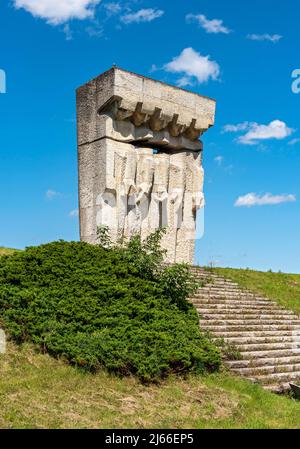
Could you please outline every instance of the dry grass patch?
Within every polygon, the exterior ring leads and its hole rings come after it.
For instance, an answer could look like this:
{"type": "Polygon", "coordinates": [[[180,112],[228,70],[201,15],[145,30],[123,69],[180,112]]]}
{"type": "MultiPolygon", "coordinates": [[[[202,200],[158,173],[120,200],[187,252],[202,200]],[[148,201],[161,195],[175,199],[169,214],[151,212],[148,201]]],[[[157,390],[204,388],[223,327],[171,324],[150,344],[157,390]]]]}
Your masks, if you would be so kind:
{"type": "Polygon", "coordinates": [[[121,378],[102,372],[95,375],[86,373],[70,366],[66,366],[64,362],[53,359],[47,355],[36,353],[32,346],[25,345],[19,348],[11,343],[8,346],[8,353],[0,358],[0,427],[45,428],[113,428],[136,427],[140,428],[155,427],[195,427],[199,416],[208,420],[213,415],[220,416],[220,411],[224,404],[229,405],[228,410],[235,406],[221,389],[217,396],[205,385],[199,385],[199,380],[192,377],[186,380],[173,378],[159,385],[145,386],[132,377],[121,378]]]}
{"type": "Polygon", "coordinates": [[[10,255],[17,251],[19,250],[17,250],[8,248],[0,247],[0,256],[6,255],[10,255]]]}
{"type": "Polygon", "coordinates": [[[0,428],[7,428],[299,428],[300,403],[285,397],[279,397],[264,391],[260,387],[231,376],[225,372],[204,377],[190,376],[184,379],[172,377],[160,384],[145,386],[133,377],[122,378],[102,372],[95,375],[87,373],[67,365],[63,362],[36,352],[32,346],[26,345],[18,347],[9,342],[7,354],[0,356],[0,428]]]}

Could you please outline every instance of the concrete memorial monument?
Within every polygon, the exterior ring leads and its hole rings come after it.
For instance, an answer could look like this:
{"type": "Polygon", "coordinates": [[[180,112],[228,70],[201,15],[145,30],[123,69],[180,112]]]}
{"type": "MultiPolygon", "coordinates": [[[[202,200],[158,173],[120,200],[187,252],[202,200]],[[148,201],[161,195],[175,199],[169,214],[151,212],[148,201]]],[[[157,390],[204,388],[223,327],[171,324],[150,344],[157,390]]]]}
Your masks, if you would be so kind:
{"type": "Polygon", "coordinates": [[[81,240],[93,243],[97,243],[97,227],[103,225],[108,226],[114,241],[137,234],[144,238],[159,227],[166,227],[167,231],[161,245],[167,250],[166,257],[167,262],[182,262],[193,263],[197,209],[204,207],[202,155],[202,143],[199,139],[204,132],[214,124],[215,108],[214,100],[114,67],[77,90],[77,109],[80,229],[81,240]]]}

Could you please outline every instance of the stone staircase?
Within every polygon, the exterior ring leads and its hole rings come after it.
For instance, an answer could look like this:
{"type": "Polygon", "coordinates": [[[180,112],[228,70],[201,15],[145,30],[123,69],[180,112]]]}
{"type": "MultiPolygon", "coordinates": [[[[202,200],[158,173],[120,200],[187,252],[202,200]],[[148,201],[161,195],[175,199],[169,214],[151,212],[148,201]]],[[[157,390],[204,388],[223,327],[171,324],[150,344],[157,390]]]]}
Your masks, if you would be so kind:
{"type": "Polygon", "coordinates": [[[290,382],[300,381],[300,318],[291,311],[279,306],[274,302],[244,289],[237,284],[200,267],[192,267],[191,269],[199,281],[203,281],[203,285],[190,300],[197,310],[200,316],[201,328],[208,331],[215,340],[223,340],[224,363],[231,371],[263,386],[266,389],[277,392],[281,392],[290,388],[290,382]]]}

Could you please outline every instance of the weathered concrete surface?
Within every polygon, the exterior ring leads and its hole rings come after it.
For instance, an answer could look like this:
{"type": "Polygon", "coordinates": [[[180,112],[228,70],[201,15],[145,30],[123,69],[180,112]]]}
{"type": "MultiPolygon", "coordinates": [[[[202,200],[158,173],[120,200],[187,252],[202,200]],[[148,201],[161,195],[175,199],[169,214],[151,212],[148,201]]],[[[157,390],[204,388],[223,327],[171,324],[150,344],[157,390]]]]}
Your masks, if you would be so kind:
{"type": "Polygon", "coordinates": [[[167,227],[167,233],[161,245],[168,251],[166,259],[170,262],[181,261],[193,263],[197,209],[204,207],[203,185],[204,173],[201,165],[202,157],[202,143],[198,138],[214,123],[215,101],[193,93],[113,67],[113,68],[81,87],[77,91],[78,155],[79,173],[80,226],[81,240],[96,244],[96,232],[99,225],[109,226],[113,240],[123,237],[127,238],[138,233],[144,238],[159,227],[167,227]]]}
{"type": "Polygon", "coordinates": [[[6,338],[5,333],[1,328],[0,331],[0,354],[4,354],[6,351],[6,338]]]}

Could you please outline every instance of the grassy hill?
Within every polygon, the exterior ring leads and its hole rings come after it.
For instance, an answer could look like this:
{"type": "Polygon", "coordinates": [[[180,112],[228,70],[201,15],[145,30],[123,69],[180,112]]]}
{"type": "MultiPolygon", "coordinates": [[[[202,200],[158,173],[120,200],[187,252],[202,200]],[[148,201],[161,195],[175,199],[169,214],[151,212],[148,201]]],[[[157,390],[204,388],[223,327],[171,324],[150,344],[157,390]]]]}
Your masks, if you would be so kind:
{"type": "Polygon", "coordinates": [[[13,254],[14,252],[18,251],[18,250],[2,247],[0,247],[0,256],[5,255],[13,254]]]}
{"type": "MultiPolygon", "coordinates": [[[[32,345],[27,343],[19,346],[9,341],[7,353],[0,356],[0,428],[244,428],[299,428],[300,402],[287,396],[279,396],[265,391],[259,386],[233,376],[224,370],[218,373],[202,375],[171,376],[167,379],[154,384],[144,385],[134,376],[120,377],[101,370],[94,374],[66,364],[64,358],[56,359],[40,352],[32,345]]],[[[215,272],[232,279],[241,285],[276,300],[281,304],[300,313],[300,275],[289,275],[278,273],[262,273],[249,270],[220,269],[216,267],[215,272]]],[[[1,248],[0,255],[10,254],[14,251],[1,248]]]]}
{"type": "Polygon", "coordinates": [[[212,270],[216,273],[232,280],[236,282],[243,287],[244,287],[275,301],[282,306],[294,311],[295,313],[300,314],[300,274],[291,274],[267,272],[262,272],[246,269],[248,270],[225,268],[213,268],[212,270]]]}
{"type": "Polygon", "coordinates": [[[65,364],[64,362],[36,352],[33,347],[27,344],[19,347],[9,342],[7,354],[0,356],[0,428],[299,428],[300,402],[286,397],[277,396],[263,390],[258,386],[230,375],[225,372],[203,376],[190,376],[186,378],[171,377],[159,384],[143,385],[133,377],[120,378],[102,371],[96,374],[91,374],[65,364]]]}

